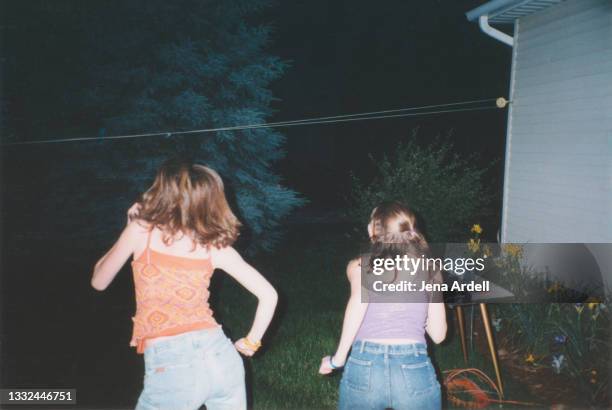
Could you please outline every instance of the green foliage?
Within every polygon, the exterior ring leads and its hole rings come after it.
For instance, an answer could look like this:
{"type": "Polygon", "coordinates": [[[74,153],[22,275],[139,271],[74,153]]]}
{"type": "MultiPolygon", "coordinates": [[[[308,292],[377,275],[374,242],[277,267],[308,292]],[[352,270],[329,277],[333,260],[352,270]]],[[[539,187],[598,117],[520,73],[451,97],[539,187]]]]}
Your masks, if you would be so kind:
{"type": "Polygon", "coordinates": [[[350,200],[351,204],[349,214],[352,220],[361,227],[366,224],[373,208],[382,201],[397,200],[409,206],[419,215],[428,239],[432,242],[449,242],[459,240],[465,237],[466,228],[481,218],[486,207],[491,202],[491,194],[487,191],[485,177],[486,169],[478,168],[473,162],[473,158],[462,158],[453,153],[453,147],[450,142],[437,139],[426,145],[419,144],[414,136],[405,142],[399,145],[392,156],[385,156],[375,164],[376,177],[371,180],[365,181],[353,176],[350,200]]]}
{"type": "MultiPolygon", "coordinates": [[[[566,377],[571,379],[574,386],[580,392],[585,404],[600,405],[609,401],[609,367],[611,363],[612,339],[609,307],[610,301],[598,301],[594,299],[585,303],[521,303],[493,305],[495,317],[507,343],[530,360],[535,368],[548,367],[559,377],[566,377]]],[[[521,291],[534,288],[545,283],[537,278],[545,275],[521,266],[520,259],[510,253],[500,257],[500,263],[508,274],[496,279],[497,283],[509,289],[521,291]]],[[[563,300],[567,291],[554,282],[541,289],[541,300],[563,300]]]]}
{"type": "Polygon", "coordinates": [[[611,360],[610,354],[612,347],[611,342],[609,304],[576,304],[550,303],[548,304],[502,304],[495,307],[496,317],[501,319],[501,324],[504,328],[504,335],[511,337],[510,344],[518,348],[525,357],[532,355],[535,367],[546,367],[554,370],[558,377],[569,377],[583,398],[583,404],[601,405],[609,400],[609,368],[611,360]]]}
{"type": "MultiPolygon", "coordinates": [[[[267,52],[271,29],[267,26],[254,22],[258,12],[268,6],[267,0],[185,0],[173,1],[152,0],[146,1],[117,1],[78,7],[81,18],[69,18],[72,9],[53,8],[56,17],[72,21],[74,32],[82,33],[81,47],[76,55],[82,68],[81,86],[68,92],[72,110],[78,115],[80,129],[71,131],[80,135],[99,135],[99,141],[66,145],[62,157],[74,157],[76,161],[67,161],[57,167],[48,186],[59,187],[50,193],[50,204],[70,198],[76,203],[88,203],[87,207],[75,208],[51,206],[60,210],[57,221],[74,221],[77,229],[83,229],[83,220],[93,221],[88,226],[97,232],[117,230],[124,219],[123,212],[137,196],[150,185],[157,169],[164,160],[177,154],[186,155],[217,170],[225,180],[232,206],[246,227],[243,235],[252,251],[271,249],[280,236],[282,218],[304,202],[297,193],[283,186],[280,178],[272,169],[274,162],[284,156],[284,138],[277,130],[258,128],[243,130],[159,136],[124,140],[109,140],[105,136],[166,132],[263,123],[273,114],[270,105],[274,98],[269,88],[271,83],[282,75],[287,66],[285,62],[267,52]],[[117,224],[107,223],[116,214],[117,224]],[[84,186],[79,182],[86,179],[89,183],[84,186]],[[101,185],[108,189],[97,191],[101,185]]],[[[70,231],[64,222],[61,229],[70,231]]],[[[63,129],[59,135],[68,135],[63,129]]]]}

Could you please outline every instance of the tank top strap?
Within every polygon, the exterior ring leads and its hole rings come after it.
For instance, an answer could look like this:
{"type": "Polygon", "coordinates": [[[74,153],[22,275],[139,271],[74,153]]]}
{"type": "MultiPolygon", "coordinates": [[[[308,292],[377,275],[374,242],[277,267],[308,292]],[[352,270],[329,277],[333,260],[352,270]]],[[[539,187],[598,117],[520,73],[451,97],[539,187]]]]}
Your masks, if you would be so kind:
{"type": "Polygon", "coordinates": [[[151,229],[148,234],[147,238],[146,251],[147,265],[150,265],[150,244],[153,231],[153,229],[151,229]]]}

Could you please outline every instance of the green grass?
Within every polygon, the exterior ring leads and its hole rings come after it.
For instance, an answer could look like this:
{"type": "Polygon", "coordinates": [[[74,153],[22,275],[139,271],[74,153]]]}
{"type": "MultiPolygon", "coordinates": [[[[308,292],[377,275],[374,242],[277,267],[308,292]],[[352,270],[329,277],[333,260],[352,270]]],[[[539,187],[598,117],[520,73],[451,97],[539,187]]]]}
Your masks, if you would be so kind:
{"type": "MultiPolygon", "coordinates": [[[[251,261],[276,287],[280,295],[278,314],[264,341],[264,347],[255,357],[246,360],[248,380],[254,409],[336,409],[340,374],[324,377],[317,374],[321,357],[334,352],[339,339],[344,311],[349,291],[345,271],[348,260],[355,256],[358,246],[339,234],[330,235],[302,234],[298,237],[289,237],[275,253],[251,261]]],[[[218,292],[213,304],[217,317],[233,340],[247,333],[251,324],[256,305],[255,298],[230,279],[220,279],[218,292]]],[[[432,360],[439,371],[465,367],[459,343],[451,330],[446,342],[432,349],[432,360]]],[[[482,355],[472,352],[469,367],[478,367],[494,378],[494,373],[488,361],[482,355]]],[[[521,388],[506,380],[507,396],[525,396],[521,388]]],[[[452,327],[452,312],[449,312],[449,323],[452,327]]]]}

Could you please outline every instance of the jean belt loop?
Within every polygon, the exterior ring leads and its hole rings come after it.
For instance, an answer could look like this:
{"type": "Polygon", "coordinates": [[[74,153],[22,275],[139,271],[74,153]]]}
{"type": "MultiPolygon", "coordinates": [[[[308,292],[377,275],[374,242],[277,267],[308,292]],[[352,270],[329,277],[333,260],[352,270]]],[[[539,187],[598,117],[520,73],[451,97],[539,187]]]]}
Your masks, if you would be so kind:
{"type": "Polygon", "coordinates": [[[389,353],[389,349],[390,345],[386,344],[384,346],[384,358],[387,359],[388,359],[389,353]]]}
{"type": "Polygon", "coordinates": [[[364,352],[365,343],[366,342],[362,340],[360,341],[361,345],[359,350],[361,354],[362,353],[364,352]]]}

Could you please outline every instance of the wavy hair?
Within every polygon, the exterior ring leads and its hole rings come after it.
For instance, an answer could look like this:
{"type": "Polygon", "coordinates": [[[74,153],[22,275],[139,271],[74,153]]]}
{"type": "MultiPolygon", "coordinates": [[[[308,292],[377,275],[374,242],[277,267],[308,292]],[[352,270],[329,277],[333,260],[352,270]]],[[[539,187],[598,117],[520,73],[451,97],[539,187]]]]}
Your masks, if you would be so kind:
{"type": "Polygon", "coordinates": [[[188,235],[194,240],[194,250],[197,244],[208,247],[212,245],[218,248],[229,246],[235,242],[239,234],[240,223],[230,208],[225,195],[223,181],[217,172],[206,166],[179,159],[173,159],[165,162],[159,170],[152,185],[141,197],[139,202],[141,206],[138,218],[150,224],[151,228],[158,227],[163,233],[163,242],[169,246],[177,234],[188,235]]]}

